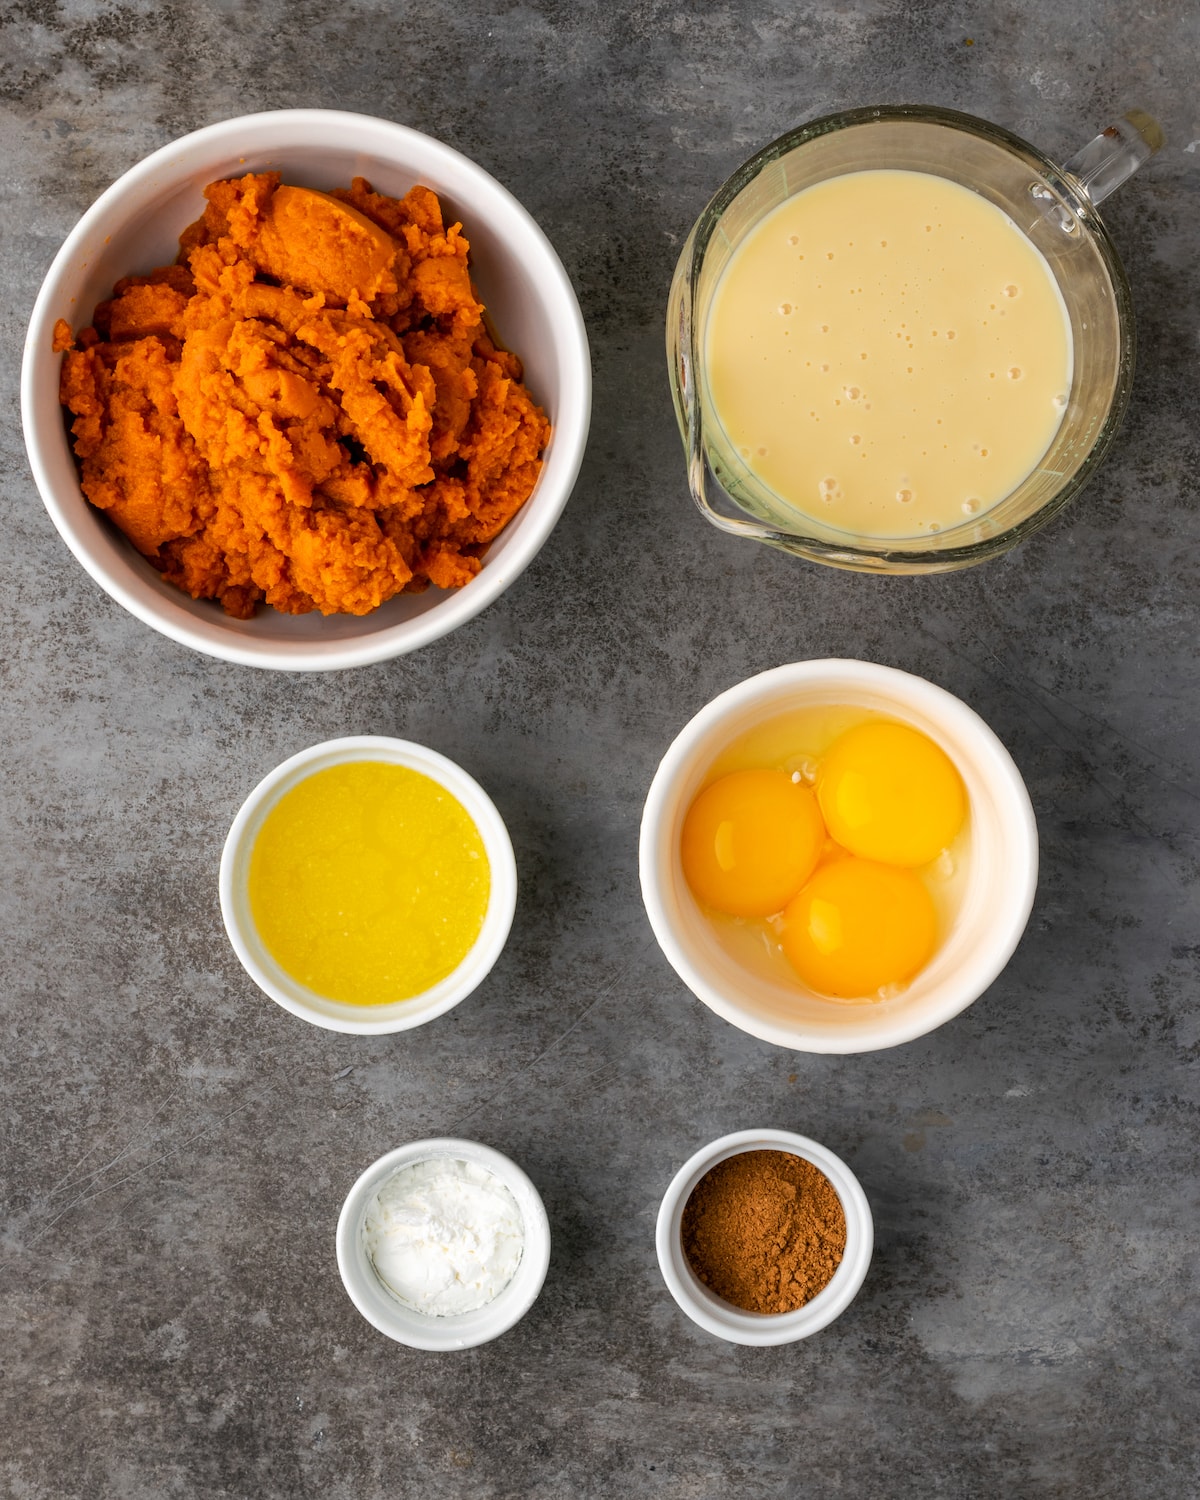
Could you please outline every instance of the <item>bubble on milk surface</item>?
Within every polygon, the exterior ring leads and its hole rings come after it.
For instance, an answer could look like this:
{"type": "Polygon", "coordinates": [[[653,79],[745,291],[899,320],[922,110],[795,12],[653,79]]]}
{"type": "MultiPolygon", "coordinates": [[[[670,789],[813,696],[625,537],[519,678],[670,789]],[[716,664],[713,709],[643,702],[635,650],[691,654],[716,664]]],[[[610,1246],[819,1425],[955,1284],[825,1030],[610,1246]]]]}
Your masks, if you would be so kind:
{"type": "Polygon", "coordinates": [[[822,501],[827,504],[832,503],[840,497],[840,487],[837,478],[833,476],[828,476],[819,481],[818,492],[822,501]]]}

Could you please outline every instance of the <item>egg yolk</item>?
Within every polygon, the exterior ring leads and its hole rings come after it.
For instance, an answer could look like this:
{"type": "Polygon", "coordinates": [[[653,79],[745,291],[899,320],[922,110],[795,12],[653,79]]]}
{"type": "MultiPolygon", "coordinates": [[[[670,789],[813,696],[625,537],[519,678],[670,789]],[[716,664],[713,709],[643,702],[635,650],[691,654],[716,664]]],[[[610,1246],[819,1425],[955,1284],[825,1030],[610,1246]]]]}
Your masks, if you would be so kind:
{"type": "Polygon", "coordinates": [[[839,736],[822,760],[816,777],[819,805],[832,839],[855,855],[893,865],[913,868],[930,862],[953,841],[966,815],[966,792],[956,767],[942,749],[921,732],[896,722],[868,721],[839,736]]]}
{"type": "Polygon", "coordinates": [[[733,772],[718,779],[700,793],[686,814],[680,842],[683,871],[694,896],[713,909],[732,916],[763,917],[779,912],[799,890],[816,865],[826,834],[814,793],[784,771],[765,769],[733,772]]]}
{"type": "Polygon", "coordinates": [[[823,865],[785,909],[782,949],[801,979],[817,992],[845,999],[867,998],[886,986],[909,981],[933,955],[937,933],[937,918],[930,894],[911,871],[851,856],[823,865]]]}

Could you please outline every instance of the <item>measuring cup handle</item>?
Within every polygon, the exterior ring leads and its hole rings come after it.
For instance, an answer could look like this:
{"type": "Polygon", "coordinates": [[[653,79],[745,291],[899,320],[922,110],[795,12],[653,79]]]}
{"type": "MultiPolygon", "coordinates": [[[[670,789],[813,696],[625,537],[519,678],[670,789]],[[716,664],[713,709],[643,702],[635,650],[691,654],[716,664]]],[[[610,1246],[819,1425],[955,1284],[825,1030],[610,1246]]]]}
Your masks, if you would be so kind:
{"type": "Polygon", "coordinates": [[[1120,186],[1163,146],[1164,135],[1157,121],[1142,110],[1131,110],[1087,144],[1064,164],[1065,170],[1075,178],[1087,199],[1095,206],[1120,186]]]}

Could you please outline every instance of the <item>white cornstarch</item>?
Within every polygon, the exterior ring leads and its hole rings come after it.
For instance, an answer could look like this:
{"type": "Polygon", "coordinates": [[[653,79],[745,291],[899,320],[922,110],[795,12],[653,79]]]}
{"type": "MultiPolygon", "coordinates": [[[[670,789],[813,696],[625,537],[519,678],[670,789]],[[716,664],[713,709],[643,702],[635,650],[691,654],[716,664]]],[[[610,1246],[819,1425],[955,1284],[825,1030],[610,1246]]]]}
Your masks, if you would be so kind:
{"type": "Polygon", "coordinates": [[[521,1260],[524,1242],[522,1214],[510,1190],[496,1175],[477,1163],[442,1156],[401,1168],[388,1179],[368,1209],[364,1226],[365,1247],[380,1279],[402,1304],[433,1317],[471,1312],[491,1302],[511,1280],[521,1260]]]}

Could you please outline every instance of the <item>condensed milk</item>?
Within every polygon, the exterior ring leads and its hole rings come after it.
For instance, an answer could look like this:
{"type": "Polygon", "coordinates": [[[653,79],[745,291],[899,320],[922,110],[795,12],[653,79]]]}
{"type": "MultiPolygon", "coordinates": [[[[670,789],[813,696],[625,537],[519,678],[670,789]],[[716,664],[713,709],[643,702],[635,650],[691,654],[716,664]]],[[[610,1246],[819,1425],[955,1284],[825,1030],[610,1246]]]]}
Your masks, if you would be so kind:
{"type": "Polygon", "coordinates": [[[827,179],[793,196],[759,222],[737,248],[716,287],[706,327],[705,361],[713,410],[733,455],[790,510],[852,535],[883,539],[931,535],[980,517],[1017,488],[1044,457],[1062,420],[1072,384],[1072,342],[1066,306],[1047,261],[1010,218],[980,194],[938,175],[910,170],[868,170],[827,179]]]}

